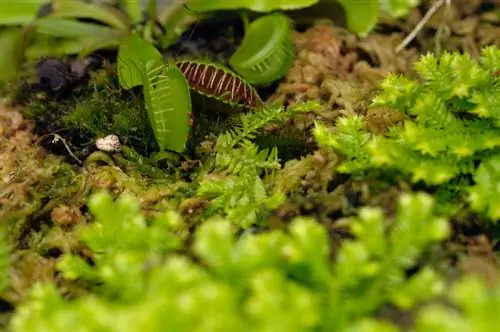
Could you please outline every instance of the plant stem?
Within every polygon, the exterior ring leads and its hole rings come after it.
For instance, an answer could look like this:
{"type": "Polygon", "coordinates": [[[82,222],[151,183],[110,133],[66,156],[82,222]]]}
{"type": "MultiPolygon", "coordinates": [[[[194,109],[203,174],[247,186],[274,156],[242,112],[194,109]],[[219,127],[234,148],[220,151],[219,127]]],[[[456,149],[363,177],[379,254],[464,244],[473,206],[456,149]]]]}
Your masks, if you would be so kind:
{"type": "Polygon", "coordinates": [[[242,11],[239,11],[240,16],[243,22],[244,28],[245,33],[250,23],[250,21],[247,12],[244,10],[240,10],[242,11]]]}

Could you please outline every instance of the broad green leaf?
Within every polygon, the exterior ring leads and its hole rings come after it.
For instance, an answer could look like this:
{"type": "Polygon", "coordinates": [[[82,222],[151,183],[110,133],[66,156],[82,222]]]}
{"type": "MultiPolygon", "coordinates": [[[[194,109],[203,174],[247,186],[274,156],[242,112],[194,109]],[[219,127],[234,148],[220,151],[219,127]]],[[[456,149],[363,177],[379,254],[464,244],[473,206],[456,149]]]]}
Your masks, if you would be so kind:
{"type": "Polygon", "coordinates": [[[82,37],[58,39],[47,36],[49,40],[41,38],[37,38],[37,40],[27,48],[25,55],[27,59],[35,60],[42,57],[61,56],[71,54],[76,54],[81,57],[100,49],[113,48],[118,47],[120,41],[115,39],[111,39],[95,37],[82,37]]]}
{"type": "Polygon", "coordinates": [[[392,17],[398,18],[408,14],[410,10],[420,4],[421,0],[380,0],[382,9],[386,12],[392,17]]]}
{"type": "Polygon", "coordinates": [[[295,47],[291,39],[291,25],[288,18],[284,15],[280,13],[272,13],[261,17],[253,21],[248,27],[241,45],[238,49],[231,57],[229,61],[231,67],[246,79],[249,83],[256,84],[267,84],[276,80],[284,76],[291,66],[295,55],[295,47]]]}
{"type": "Polygon", "coordinates": [[[119,83],[122,88],[129,89],[143,84],[143,73],[146,69],[146,63],[153,60],[158,65],[163,63],[163,59],[161,53],[150,43],[137,35],[133,34],[123,39],[119,47],[117,64],[119,83]]]}
{"type": "Polygon", "coordinates": [[[165,34],[160,37],[161,39],[162,47],[166,48],[171,45],[177,42],[182,34],[194,23],[200,20],[207,18],[213,14],[200,14],[194,13],[183,6],[184,1],[180,0],[177,0],[173,3],[168,3],[164,4],[159,8],[158,15],[158,22],[165,28],[165,34]]]}
{"type": "Polygon", "coordinates": [[[142,9],[141,0],[123,0],[121,1],[125,8],[133,24],[141,22],[143,17],[142,14],[142,9]]]}
{"type": "Polygon", "coordinates": [[[360,0],[356,1],[350,0],[337,0],[344,8],[346,13],[347,23],[348,29],[356,33],[361,36],[367,35],[375,26],[378,20],[380,11],[380,5],[379,0],[360,0]]]}
{"type": "Polygon", "coordinates": [[[130,20],[124,12],[116,8],[103,4],[86,3],[78,0],[53,0],[53,12],[50,16],[65,18],[82,18],[91,19],[105,23],[115,28],[122,30],[128,30],[130,27],[130,20]]]}
{"type": "Polygon", "coordinates": [[[143,87],[144,94],[149,120],[153,130],[155,138],[161,151],[166,150],[170,150],[180,153],[184,151],[189,131],[189,114],[191,111],[191,102],[189,86],[182,72],[176,66],[158,65],[156,61],[152,60],[146,64],[146,70],[143,87]]]}
{"type": "Polygon", "coordinates": [[[23,30],[20,28],[8,28],[6,29],[0,30],[0,82],[14,78],[17,74],[19,69],[20,62],[22,58],[22,38],[23,30]]]}
{"type": "Polygon", "coordinates": [[[271,1],[267,0],[241,0],[237,1],[233,0],[193,0],[188,3],[188,8],[195,12],[202,12],[224,10],[247,9],[258,12],[268,12],[276,10],[291,10],[309,7],[316,4],[319,0],[275,0],[271,1]]]}
{"type": "Polygon", "coordinates": [[[36,32],[56,37],[87,37],[117,39],[123,38],[127,33],[123,31],[90,23],[80,22],[75,20],[51,17],[46,17],[35,21],[31,24],[36,28],[36,32]]]}
{"type": "Polygon", "coordinates": [[[41,6],[51,2],[48,0],[18,0],[14,1],[2,0],[0,3],[0,25],[20,25],[25,24],[33,20],[36,16],[41,6]]]}

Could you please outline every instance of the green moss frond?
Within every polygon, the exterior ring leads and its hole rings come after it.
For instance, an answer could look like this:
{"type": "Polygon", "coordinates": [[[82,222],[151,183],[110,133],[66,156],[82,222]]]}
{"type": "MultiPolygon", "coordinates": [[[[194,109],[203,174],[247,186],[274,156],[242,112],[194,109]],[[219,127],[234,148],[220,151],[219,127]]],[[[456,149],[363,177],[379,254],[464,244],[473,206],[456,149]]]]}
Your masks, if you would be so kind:
{"type": "Polygon", "coordinates": [[[211,219],[197,229],[189,249],[197,260],[180,257],[175,251],[183,242],[182,234],[183,222],[172,212],[145,225],[145,219],[138,211],[138,200],[125,195],[114,202],[108,194],[98,193],[92,196],[89,203],[95,222],[79,230],[80,237],[91,249],[95,257],[92,266],[73,254],[65,254],[59,264],[63,278],[82,278],[93,281],[90,287],[99,291],[73,300],[64,299],[50,283],[40,284],[33,287],[30,297],[15,314],[11,326],[16,331],[66,331],[68,322],[76,329],[119,331],[157,331],[171,330],[182,331],[202,330],[207,331],[233,330],[246,331],[287,329],[292,331],[345,330],[366,324],[367,320],[374,321],[377,308],[390,302],[403,309],[410,309],[429,298],[443,293],[446,285],[435,271],[426,266],[410,277],[406,277],[406,269],[414,267],[423,252],[449,235],[449,222],[434,216],[434,200],[426,194],[405,195],[400,199],[397,217],[389,223],[378,208],[364,208],[351,224],[354,239],[343,242],[334,262],[330,260],[331,250],[327,229],[313,219],[300,217],[293,220],[286,229],[257,234],[248,233],[239,238],[233,223],[226,219],[211,219]]]}

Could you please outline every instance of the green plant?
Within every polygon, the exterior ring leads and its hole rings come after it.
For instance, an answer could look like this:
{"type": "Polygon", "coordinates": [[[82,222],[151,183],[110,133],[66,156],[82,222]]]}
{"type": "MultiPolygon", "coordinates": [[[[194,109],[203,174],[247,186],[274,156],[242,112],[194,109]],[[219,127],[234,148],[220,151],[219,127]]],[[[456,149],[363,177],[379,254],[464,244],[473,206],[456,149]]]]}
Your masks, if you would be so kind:
{"type": "MultiPolygon", "coordinates": [[[[350,30],[363,36],[367,35],[375,26],[378,20],[381,15],[386,15],[397,18],[406,15],[409,11],[420,3],[420,0],[365,0],[361,1],[343,0],[326,0],[323,2],[337,2],[342,5],[345,11],[348,27],[350,30]]],[[[218,0],[214,1],[198,0],[194,0],[189,3],[189,8],[196,12],[202,13],[220,10],[240,10],[244,9],[257,12],[269,12],[277,10],[295,10],[313,6],[321,1],[318,0],[282,0],[266,1],[248,0],[244,1],[218,0]]]]}
{"type": "Polygon", "coordinates": [[[226,0],[216,0],[212,1],[200,0],[192,0],[189,4],[190,9],[196,12],[206,12],[220,10],[225,10],[246,9],[258,12],[269,12],[277,10],[288,10],[304,8],[311,6],[317,3],[320,0],[278,0],[270,1],[246,0],[237,2],[226,0]]]}
{"type": "Polygon", "coordinates": [[[349,0],[336,0],[342,5],[346,12],[347,24],[349,29],[357,33],[362,36],[366,36],[376,25],[381,15],[387,15],[391,17],[398,18],[405,15],[420,3],[420,0],[364,0],[363,3],[349,0]]]}
{"type": "Polygon", "coordinates": [[[437,304],[424,307],[419,313],[416,323],[416,332],[432,331],[449,332],[455,331],[464,332],[470,332],[474,331],[481,332],[493,331],[497,328],[500,321],[498,314],[500,307],[500,287],[498,283],[493,286],[488,286],[482,278],[469,276],[463,277],[453,285],[447,297],[450,301],[456,305],[456,309],[437,304]]]}
{"type": "MultiPolygon", "coordinates": [[[[88,283],[91,293],[72,300],[63,299],[52,284],[38,284],[32,290],[30,299],[18,308],[11,322],[12,331],[64,331],[71,329],[90,331],[103,329],[109,331],[192,331],[196,330],[213,331],[241,330],[344,331],[365,325],[382,304],[391,302],[406,309],[444,291],[444,282],[430,267],[422,268],[410,278],[405,275],[405,270],[414,266],[420,254],[433,244],[446,238],[449,230],[447,221],[433,216],[433,199],[425,194],[402,196],[396,218],[389,224],[378,209],[364,208],[351,224],[355,239],[344,241],[333,263],[329,260],[330,246],[326,228],[309,218],[295,218],[286,229],[237,237],[232,223],[222,219],[209,220],[197,229],[193,243],[188,248],[196,258],[196,262],[176,253],[182,246],[185,226],[177,214],[168,211],[148,221],[139,213],[139,203],[136,198],[126,195],[113,202],[109,195],[101,192],[91,196],[88,207],[95,218],[93,224],[83,225],[77,232],[93,253],[92,265],[75,254],[64,254],[58,265],[63,277],[88,283]]],[[[377,321],[376,326],[388,325],[377,321]]]]}
{"type": "Polygon", "coordinates": [[[210,98],[215,99],[232,107],[230,108],[238,109],[242,107],[251,109],[257,107],[261,107],[263,102],[255,88],[251,85],[242,77],[228,68],[219,64],[210,61],[196,60],[178,60],[175,63],[185,76],[191,89],[197,93],[210,98]]]}
{"type": "MultiPolygon", "coordinates": [[[[140,24],[143,10],[137,1],[86,2],[79,0],[52,0],[52,11],[47,16],[35,18],[36,11],[43,3],[36,1],[13,10],[8,4],[0,5],[0,24],[12,26],[0,33],[0,44],[3,49],[9,49],[8,56],[2,58],[0,68],[14,68],[0,73],[1,81],[11,79],[19,69],[19,51],[30,61],[46,56],[57,56],[71,54],[85,55],[101,49],[118,47],[123,39],[134,33],[148,41],[160,44],[165,48],[175,43],[188,26],[200,19],[212,15],[218,10],[239,9],[248,28],[243,45],[233,56],[230,62],[232,67],[252,83],[265,85],[283,76],[290,67],[294,52],[292,43],[289,35],[291,27],[289,20],[279,13],[271,13],[276,10],[291,10],[314,6],[319,0],[256,1],[234,2],[225,0],[215,1],[190,1],[188,10],[183,0],[167,5],[158,12],[156,0],[148,0],[146,8],[148,18],[144,25],[140,24]],[[245,10],[270,13],[259,18],[248,24],[248,19],[245,10]],[[88,18],[103,24],[80,21],[88,18]]],[[[380,10],[398,18],[418,3],[414,0],[393,1],[371,0],[361,5],[346,1],[339,1],[346,10],[349,28],[360,34],[366,34],[371,30],[378,20],[380,10]]]]}
{"type": "MultiPolygon", "coordinates": [[[[12,6],[6,2],[0,3],[0,25],[8,25],[10,28],[0,30],[0,36],[17,33],[15,48],[23,51],[21,55],[12,51],[4,54],[0,62],[0,67],[15,68],[11,71],[19,71],[19,67],[13,59],[21,59],[34,60],[47,56],[58,56],[72,54],[85,55],[100,49],[114,48],[118,47],[122,39],[133,33],[139,34],[148,41],[153,41],[156,37],[154,19],[160,15],[163,19],[167,19],[173,15],[181,15],[177,9],[173,12],[167,10],[156,15],[156,0],[149,1],[148,12],[150,19],[145,23],[144,28],[140,25],[142,18],[142,10],[139,1],[123,1],[89,2],[77,0],[52,0],[51,9],[44,17],[35,17],[36,13],[47,2],[35,0],[26,2],[18,6],[12,6]],[[100,24],[81,21],[83,19],[96,21],[100,24]]],[[[193,19],[185,21],[176,20],[177,27],[169,25],[173,29],[164,37],[174,42],[181,32],[193,19]]],[[[0,73],[0,81],[11,79],[14,75],[7,73],[0,73]]],[[[7,41],[1,41],[8,37],[0,37],[2,50],[6,50],[7,41]]]]}
{"type": "Polygon", "coordinates": [[[10,244],[7,240],[7,233],[4,225],[0,230],[0,293],[4,291],[8,287],[10,283],[10,266],[11,264],[10,259],[10,255],[11,251],[10,244]]]}
{"type": "MultiPolygon", "coordinates": [[[[378,168],[387,171],[395,171],[410,176],[413,182],[421,181],[429,185],[442,185],[462,175],[475,174],[478,184],[471,189],[473,206],[478,209],[486,208],[486,192],[492,194],[486,183],[496,178],[491,167],[496,161],[485,161],[488,156],[497,155],[500,144],[500,112],[500,79],[494,73],[500,65],[500,51],[496,46],[483,48],[481,60],[472,60],[468,54],[446,53],[439,57],[429,54],[422,57],[414,67],[423,79],[419,81],[392,74],[381,83],[382,91],[373,101],[373,107],[385,107],[405,114],[408,118],[403,125],[392,126],[386,135],[377,135],[370,133],[365,129],[363,116],[354,116],[340,119],[337,123],[337,132],[333,133],[324,125],[317,123],[313,133],[320,145],[332,147],[343,154],[347,158],[337,169],[345,173],[356,173],[378,168]],[[485,162],[476,173],[475,163],[485,162]]],[[[493,204],[489,212],[491,217],[498,219],[499,213],[493,204]]]]}
{"type": "Polygon", "coordinates": [[[230,66],[252,84],[266,84],[274,81],[284,76],[291,67],[295,54],[295,47],[290,36],[291,32],[290,21],[287,17],[279,13],[273,13],[257,19],[249,24],[241,45],[229,60],[230,66]]]}
{"type": "Polygon", "coordinates": [[[161,152],[166,149],[183,153],[189,132],[189,115],[191,111],[191,101],[188,85],[181,71],[176,66],[169,66],[164,63],[162,56],[153,45],[136,35],[132,35],[120,45],[118,56],[118,74],[120,85],[124,88],[129,89],[136,86],[142,85],[149,120],[161,152]]]}

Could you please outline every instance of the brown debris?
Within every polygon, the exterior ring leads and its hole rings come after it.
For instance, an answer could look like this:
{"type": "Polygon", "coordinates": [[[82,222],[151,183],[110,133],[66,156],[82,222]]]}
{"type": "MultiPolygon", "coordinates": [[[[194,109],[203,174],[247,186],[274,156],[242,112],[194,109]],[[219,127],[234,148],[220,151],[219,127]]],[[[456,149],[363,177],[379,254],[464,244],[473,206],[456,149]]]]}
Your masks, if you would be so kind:
{"type": "Polygon", "coordinates": [[[83,216],[78,206],[72,206],[61,204],[53,208],[51,212],[51,218],[53,221],[61,226],[72,226],[78,224],[84,220],[83,216]]]}
{"type": "Polygon", "coordinates": [[[404,119],[404,115],[402,113],[398,112],[385,108],[372,108],[367,111],[365,118],[365,126],[367,130],[375,134],[382,134],[386,133],[389,127],[397,123],[401,123],[404,119]]]}
{"type": "Polygon", "coordinates": [[[291,104],[307,100],[323,100],[327,106],[324,113],[329,119],[333,117],[327,115],[329,111],[335,110],[333,118],[340,114],[359,113],[365,108],[366,96],[381,79],[390,72],[406,73],[411,69],[411,65],[419,56],[415,49],[406,50],[396,56],[395,48],[403,38],[403,33],[388,35],[374,33],[364,38],[360,38],[344,29],[337,27],[330,23],[320,22],[303,33],[296,32],[294,37],[297,55],[292,67],[289,71],[271,100],[279,100],[291,104]]]}
{"type": "Polygon", "coordinates": [[[24,120],[21,114],[18,110],[11,110],[2,102],[0,105],[0,179],[1,183],[0,200],[0,219],[4,218],[10,213],[22,208],[26,199],[29,194],[29,188],[40,174],[40,169],[36,167],[28,170],[21,175],[17,171],[22,163],[22,158],[35,139],[30,130],[31,128],[24,120]]]}
{"type": "Polygon", "coordinates": [[[464,273],[477,275],[485,279],[488,284],[494,286],[500,281],[500,266],[492,245],[489,239],[483,234],[467,238],[467,246],[466,248],[467,256],[460,261],[460,268],[464,273]]]}

